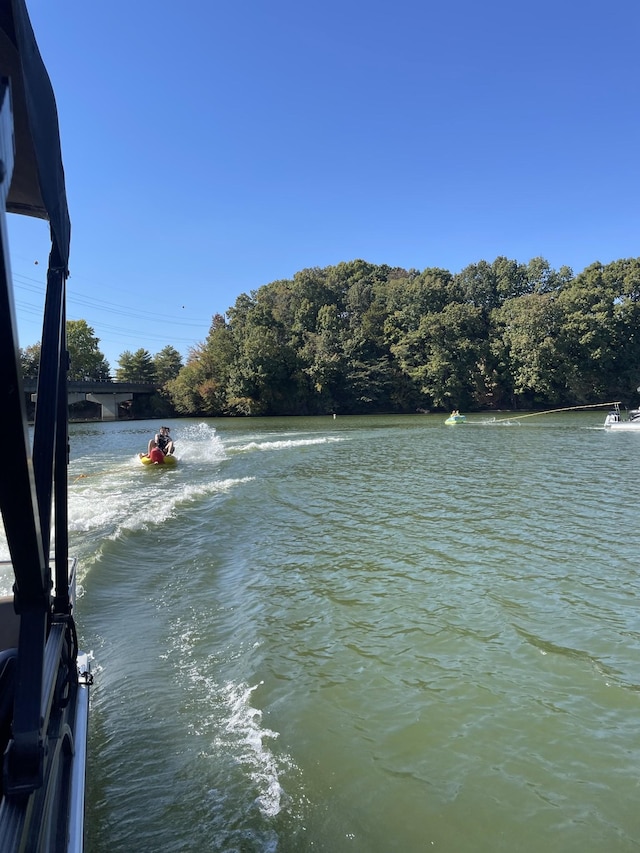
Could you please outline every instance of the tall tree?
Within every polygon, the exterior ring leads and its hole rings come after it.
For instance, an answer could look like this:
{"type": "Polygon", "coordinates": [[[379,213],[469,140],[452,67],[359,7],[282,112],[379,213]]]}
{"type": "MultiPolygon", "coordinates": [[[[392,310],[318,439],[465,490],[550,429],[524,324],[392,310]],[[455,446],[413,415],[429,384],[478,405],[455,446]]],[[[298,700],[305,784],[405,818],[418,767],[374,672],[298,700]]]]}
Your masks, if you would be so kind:
{"type": "Polygon", "coordinates": [[[237,348],[237,358],[229,380],[229,402],[233,409],[245,414],[292,414],[298,412],[301,401],[301,389],[304,385],[304,379],[295,349],[288,340],[286,327],[276,320],[268,304],[260,298],[248,312],[241,328],[234,326],[233,333],[237,348]]]}
{"type": "Polygon", "coordinates": [[[88,325],[85,320],[69,320],[66,325],[67,337],[67,345],[69,353],[70,363],[68,378],[74,381],[90,380],[95,381],[104,381],[110,379],[110,369],[109,364],[99,348],[99,339],[95,335],[94,329],[88,325]]]}
{"type": "Polygon", "coordinates": [[[36,343],[20,349],[19,354],[23,377],[26,379],[37,379],[38,375],[41,349],[41,343],[36,343]]]}
{"type": "Polygon", "coordinates": [[[443,311],[426,315],[421,322],[417,336],[422,352],[422,364],[416,365],[415,376],[419,379],[422,391],[430,397],[437,406],[445,407],[468,408],[473,401],[475,389],[482,386],[484,372],[482,367],[486,361],[486,328],[482,308],[472,305],[452,302],[444,307],[443,311]]]}
{"type": "Polygon", "coordinates": [[[570,387],[574,398],[582,402],[589,402],[596,398],[613,394],[624,398],[635,389],[640,381],[640,341],[638,337],[640,290],[640,259],[625,259],[606,265],[595,263],[589,266],[568,283],[559,295],[558,299],[564,311],[562,338],[567,357],[570,387]]]}
{"type": "Polygon", "coordinates": [[[560,404],[567,401],[567,366],[561,340],[563,314],[555,294],[547,291],[531,293],[507,300],[493,314],[493,332],[491,346],[498,363],[503,366],[504,391],[514,396],[510,403],[529,407],[540,403],[560,404]]]}
{"type": "Polygon", "coordinates": [[[217,313],[213,318],[208,337],[204,343],[192,349],[185,365],[176,377],[167,383],[166,388],[174,407],[181,413],[215,416],[229,413],[228,392],[229,377],[234,364],[235,348],[232,332],[223,315],[217,313]]]}
{"type": "Polygon", "coordinates": [[[146,349],[140,348],[134,352],[127,351],[123,352],[119,358],[118,367],[116,371],[116,381],[123,382],[156,383],[156,375],[152,356],[146,349]]]}
{"type": "Polygon", "coordinates": [[[164,387],[165,383],[177,377],[183,365],[182,358],[179,352],[173,346],[167,345],[153,357],[153,364],[156,380],[159,386],[164,387]]]}

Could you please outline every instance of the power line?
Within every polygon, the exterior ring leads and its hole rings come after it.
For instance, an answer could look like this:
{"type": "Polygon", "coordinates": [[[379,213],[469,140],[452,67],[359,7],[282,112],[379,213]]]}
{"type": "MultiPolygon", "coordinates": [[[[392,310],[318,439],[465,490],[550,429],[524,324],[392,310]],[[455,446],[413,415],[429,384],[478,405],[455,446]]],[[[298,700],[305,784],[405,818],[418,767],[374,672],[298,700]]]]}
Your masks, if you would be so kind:
{"type": "MultiPolygon", "coordinates": [[[[111,302],[90,297],[75,295],[71,292],[67,296],[67,303],[75,304],[138,320],[150,319],[175,325],[190,327],[200,327],[204,324],[210,325],[211,320],[183,319],[175,314],[165,314],[144,309],[138,310],[111,302]]],[[[36,280],[14,273],[14,286],[18,289],[43,296],[41,287],[26,282],[36,280]],[[19,281],[24,278],[28,281],[19,281]]]]}

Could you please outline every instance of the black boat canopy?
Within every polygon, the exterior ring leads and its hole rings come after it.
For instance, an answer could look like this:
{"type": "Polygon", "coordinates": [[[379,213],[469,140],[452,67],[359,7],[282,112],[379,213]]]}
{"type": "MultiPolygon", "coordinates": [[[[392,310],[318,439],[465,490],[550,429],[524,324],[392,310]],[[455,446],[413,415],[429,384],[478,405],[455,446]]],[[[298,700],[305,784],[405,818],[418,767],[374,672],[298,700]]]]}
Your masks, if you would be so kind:
{"type": "Polygon", "coordinates": [[[51,236],[33,443],[33,453],[29,443],[6,229],[3,222],[0,276],[0,380],[4,403],[4,425],[7,444],[12,449],[0,487],[0,503],[15,576],[15,602],[17,612],[44,606],[50,597],[49,551],[51,538],[52,496],[55,510],[56,569],[60,568],[59,584],[67,570],[67,517],[66,513],[67,417],[66,283],[70,243],[70,223],[66,199],[56,103],[49,78],[38,49],[24,0],[0,0],[0,195],[4,209],[49,220],[51,236]]]}
{"type": "Polygon", "coordinates": [[[57,110],[52,86],[37,45],[24,0],[0,0],[0,75],[11,79],[15,154],[14,172],[6,204],[7,212],[27,215],[49,220],[52,234],[52,248],[59,264],[67,272],[70,240],[70,227],[60,143],[57,110]]]}
{"type": "Polygon", "coordinates": [[[76,633],[73,617],[73,577],[68,556],[67,484],[68,448],[66,301],[70,232],[55,100],[23,0],[0,0],[0,393],[2,400],[3,438],[7,450],[0,479],[0,506],[14,574],[13,607],[19,624],[17,646],[6,650],[15,657],[15,677],[9,684],[13,710],[10,719],[0,719],[1,786],[0,811],[0,846],[3,850],[66,851],[66,833],[65,825],[76,798],[69,794],[70,764],[76,749],[76,699],[79,694],[76,633]],[[8,245],[5,211],[43,218],[49,221],[51,236],[32,447],[27,420],[8,245]]]}

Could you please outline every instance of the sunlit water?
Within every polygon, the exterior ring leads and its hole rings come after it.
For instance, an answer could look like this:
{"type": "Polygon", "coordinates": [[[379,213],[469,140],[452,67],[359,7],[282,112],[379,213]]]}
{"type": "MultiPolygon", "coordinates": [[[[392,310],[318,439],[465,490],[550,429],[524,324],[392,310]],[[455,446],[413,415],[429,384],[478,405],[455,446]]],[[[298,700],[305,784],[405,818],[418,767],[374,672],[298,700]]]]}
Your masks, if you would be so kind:
{"type": "Polygon", "coordinates": [[[71,550],[79,556],[82,588],[77,616],[83,647],[94,652],[87,827],[87,851],[277,851],[440,852],[449,853],[637,851],[640,847],[640,685],[639,540],[635,491],[640,459],[640,434],[604,432],[601,413],[544,416],[510,421],[473,416],[464,426],[445,427],[444,416],[178,421],[171,423],[180,463],[175,470],[146,469],[136,460],[157,422],[73,426],[70,480],[71,550]]]}

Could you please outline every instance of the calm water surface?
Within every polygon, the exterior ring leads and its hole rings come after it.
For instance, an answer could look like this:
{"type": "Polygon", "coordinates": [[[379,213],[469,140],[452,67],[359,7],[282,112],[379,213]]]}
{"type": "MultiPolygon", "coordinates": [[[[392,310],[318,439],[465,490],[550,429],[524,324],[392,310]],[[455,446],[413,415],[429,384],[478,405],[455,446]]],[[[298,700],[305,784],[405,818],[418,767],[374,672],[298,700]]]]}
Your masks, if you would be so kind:
{"type": "Polygon", "coordinates": [[[88,804],[88,851],[200,851],[373,853],[427,851],[449,853],[637,851],[640,847],[640,631],[636,490],[640,464],[640,434],[604,432],[603,413],[540,416],[512,421],[473,416],[465,426],[446,427],[443,416],[173,421],[179,463],[176,470],[145,469],[134,459],[159,424],[139,422],[72,427],[70,510],[73,551],[80,556],[83,595],[77,613],[82,645],[94,653],[88,804]]]}

